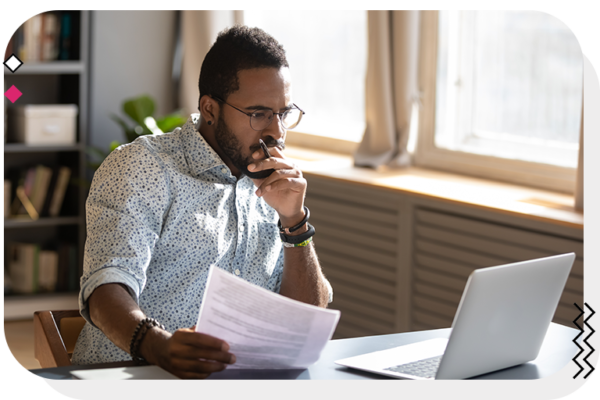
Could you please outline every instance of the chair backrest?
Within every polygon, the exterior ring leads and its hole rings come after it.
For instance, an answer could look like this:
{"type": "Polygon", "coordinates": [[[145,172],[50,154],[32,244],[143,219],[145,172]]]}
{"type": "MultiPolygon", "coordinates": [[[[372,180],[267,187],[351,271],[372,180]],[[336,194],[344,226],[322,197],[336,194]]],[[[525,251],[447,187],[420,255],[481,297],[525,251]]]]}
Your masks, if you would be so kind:
{"type": "Polygon", "coordinates": [[[85,323],[78,310],[64,310],[60,311],[38,311],[34,313],[34,355],[40,364],[42,368],[58,367],[71,365],[71,356],[79,334],[85,323]]]}

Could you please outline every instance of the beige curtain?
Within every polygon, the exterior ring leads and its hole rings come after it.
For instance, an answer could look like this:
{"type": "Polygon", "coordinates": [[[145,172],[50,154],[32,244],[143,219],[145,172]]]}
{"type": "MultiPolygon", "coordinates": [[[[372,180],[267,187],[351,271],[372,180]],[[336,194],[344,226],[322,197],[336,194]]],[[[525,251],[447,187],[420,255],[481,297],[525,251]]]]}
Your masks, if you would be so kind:
{"type": "Polygon", "coordinates": [[[418,71],[419,27],[419,11],[368,11],[368,57],[366,87],[366,129],[363,139],[354,155],[354,165],[375,168],[382,165],[393,167],[407,166],[410,162],[410,156],[406,148],[409,134],[413,101],[418,101],[418,88],[417,83],[418,71]]]}
{"type": "Polygon", "coordinates": [[[239,22],[239,13],[235,11],[228,11],[183,11],[181,22],[183,49],[182,69],[181,74],[179,96],[179,106],[185,113],[189,114],[198,112],[198,104],[199,96],[198,83],[201,65],[206,54],[216,39],[217,36],[220,31],[239,22]]]}

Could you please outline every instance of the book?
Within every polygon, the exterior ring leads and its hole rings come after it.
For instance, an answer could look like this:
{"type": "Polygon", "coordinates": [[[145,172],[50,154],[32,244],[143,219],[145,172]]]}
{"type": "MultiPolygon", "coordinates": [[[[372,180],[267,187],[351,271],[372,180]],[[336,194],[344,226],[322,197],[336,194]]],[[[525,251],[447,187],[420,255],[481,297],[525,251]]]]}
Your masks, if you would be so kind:
{"type": "Polygon", "coordinates": [[[39,164],[35,169],[35,177],[33,187],[31,193],[29,197],[36,211],[40,214],[42,210],[43,205],[48,192],[48,188],[52,175],[52,169],[39,164]]]}
{"type": "Polygon", "coordinates": [[[58,275],[58,252],[50,250],[44,250],[39,252],[38,288],[40,292],[53,292],[56,290],[56,286],[58,275]]]}
{"type": "MultiPolygon", "coordinates": [[[[15,54],[22,62],[37,62],[57,60],[59,57],[59,48],[61,40],[61,20],[60,13],[52,12],[49,12],[37,15],[24,22],[15,32],[9,42],[5,55],[5,60],[9,58],[11,54],[15,54]]],[[[67,33],[65,32],[67,42],[64,43],[70,47],[70,26],[67,33]]]]}
{"type": "Polygon", "coordinates": [[[71,174],[71,169],[64,166],[59,168],[57,172],[57,179],[54,188],[52,189],[51,200],[49,204],[48,214],[52,217],[57,217],[60,213],[71,174]]]}
{"type": "Polygon", "coordinates": [[[38,292],[39,254],[40,250],[38,244],[20,243],[11,242],[9,245],[9,274],[13,292],[27,294],[38,292]]]}
{"type": "MultiPolygon", "coordinates": [[[[48,186],[50,182],[52,171],[51,169],[42,165],[37,165],[39,166],[30,168],[26,171],[24,181],[17,186],[23,186],[23,193],[29,200],[38,214],[40,213],[45,198],[47,193],[48,186]]],[[[22,201],[21,204],[13,214],[17,215],[22,214],[28,214],[28,212],[22,201]]],[[[22,200],[23,199],[15,199],[15,201],[22,200]]]]}
{"type": "Polygon", "coordinates": [[[64,166],[60,166],[52,168],[41,165],[35,167],[21,170],[10,170],[5,181],[5,199],[12,203],[9,207],[8,214],[4,213],[6,217],[20,217],[28,215],[31,216],[31,212],[25,206],[21,198],[23,194],[28,199],[38,216],[51,217],[55,217],[59,216],[70,180],[71,176],[71,168],[64,166]],[[15,188],[22,187],[21,196],[15,196],[15,188]]]}
{"type": "Polygon", "coordinates": [[[69,60],[71,56],[71,16],[68,12],[64,12],[61,16],[60,29],[59,52],[58,58],[61,60],[69,60]]]}
{"type": "Polygon", "coordinates": [[[41,61],[47,61],[56,60],[58,57],[58,51],[60,28],[60,23],[56,14],[51,12],[42,14],[42,32],[41,55],[41,61]]]}

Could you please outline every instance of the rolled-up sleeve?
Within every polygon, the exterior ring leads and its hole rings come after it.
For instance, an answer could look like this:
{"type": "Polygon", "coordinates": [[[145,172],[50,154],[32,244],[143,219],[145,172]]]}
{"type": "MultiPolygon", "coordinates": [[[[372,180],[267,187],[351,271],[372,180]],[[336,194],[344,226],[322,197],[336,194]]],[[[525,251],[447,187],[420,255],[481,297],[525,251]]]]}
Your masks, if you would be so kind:
{"type": "Polygon", "coordinates": [[[85,246],[83,271],[79,299],[80,312],[85,319],[91,323],[87,301],[90,295],[98,286],[109,283],[120,283],[127,286],[133,299],[138,303],[140,294],[146,283],[146,270],[150,262],[153,250],[161,232],[164,217],[170,203],[168,183],[169,179],[160,159],[143,145],[133,144],[116,149],[110,154],[95,174],[86,204],[87,237],[85,246]]]}

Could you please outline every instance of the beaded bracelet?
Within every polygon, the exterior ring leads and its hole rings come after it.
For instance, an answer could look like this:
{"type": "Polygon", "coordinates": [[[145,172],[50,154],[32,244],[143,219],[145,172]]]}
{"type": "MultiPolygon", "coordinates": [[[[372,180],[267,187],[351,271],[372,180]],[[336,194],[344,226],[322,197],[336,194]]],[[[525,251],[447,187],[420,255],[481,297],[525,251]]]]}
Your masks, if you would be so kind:
{"type": "Polygon", "coordinates": [[[146,363],[145,359],[138,354],[141,343],[147,332],[154,327],[158,327],[165,330],[165,326],[161,324],[155,319],[147,317],[140,321],[136,327],[133,334],[130,344],[130,354],[134,362],[138,365],[146,363]]]}

